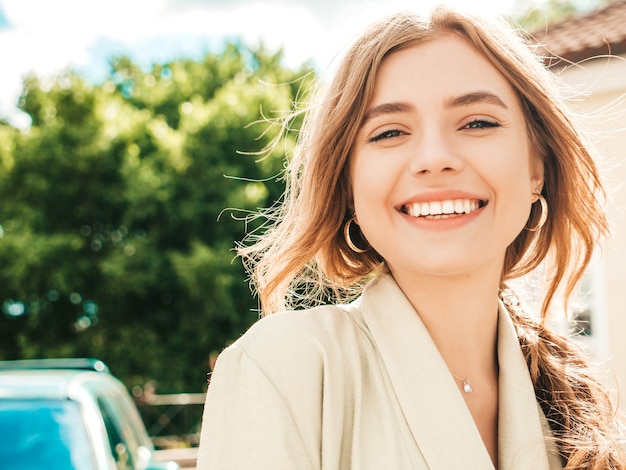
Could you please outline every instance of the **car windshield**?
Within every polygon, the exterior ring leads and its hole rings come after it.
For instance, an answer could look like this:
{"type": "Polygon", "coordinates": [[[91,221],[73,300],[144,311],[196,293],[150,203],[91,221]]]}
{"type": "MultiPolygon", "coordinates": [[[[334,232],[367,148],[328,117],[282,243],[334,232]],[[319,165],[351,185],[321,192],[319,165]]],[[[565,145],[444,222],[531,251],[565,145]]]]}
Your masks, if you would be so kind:
{"type": "Polygon", "coordinates": [[[40,400],[0,399],[0,467],[5,470],[30,470],[46,468],[50,470],[83,469],[89,470],[94,468],[89,442],[78,404],[69,400],[40,400]]]}

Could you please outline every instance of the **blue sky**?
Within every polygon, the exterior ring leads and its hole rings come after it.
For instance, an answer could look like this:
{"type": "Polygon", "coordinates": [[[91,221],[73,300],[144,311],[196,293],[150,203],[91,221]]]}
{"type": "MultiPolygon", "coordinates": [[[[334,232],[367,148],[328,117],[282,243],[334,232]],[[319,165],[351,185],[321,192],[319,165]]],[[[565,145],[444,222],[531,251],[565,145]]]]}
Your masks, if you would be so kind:
{"type": "Polygon", "coordinates": [[[42,77],[53,75],[66,68],[76,69],[89,78],[97,80],[106,76],[109,58],[125,54],[143,66],[182,57],[199,57],[207,51],[216,51],[226,39],[239,39],[252,45],[262,40],[270,48],[284,48],[288,64],[298,64],[311,59],[322,69],[368,24],[380,16],[403,9],[426,12],[438,3],[447,3],[456,7],[491,15],[511,12],[515,0],[354,0],[64,0],[0,0],[0,62],[2,69],[0,76],[0,116],[18,126],[28,124],[15,108],[24,75],[32,71],[42,77]]]}
{"type": "Polygon", "coordinates": [[[9,24],[2,9],[0,9],[0,30],[9,26],[9,24]]]}

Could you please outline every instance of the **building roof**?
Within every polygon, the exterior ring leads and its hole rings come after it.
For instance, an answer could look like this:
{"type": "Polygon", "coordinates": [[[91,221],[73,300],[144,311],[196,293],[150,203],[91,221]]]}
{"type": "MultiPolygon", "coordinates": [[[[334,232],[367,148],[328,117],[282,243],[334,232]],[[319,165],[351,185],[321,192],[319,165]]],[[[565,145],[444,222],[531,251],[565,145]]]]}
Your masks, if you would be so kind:
{"type": "MultiPolygon", "coordinates": [[[[587,13],[569,17],[562,21],[548,26],[541,30],[532,32],[532,37],[543,47],[537,52],[546,56],[558,57],[570,62],[576,62],[596,56],[607,55],[620,55],[626,53],[626,0],[621,0],[587,13]]],[[[546,61],[551,65],[556,65],[554,59],[546,61]]]]}

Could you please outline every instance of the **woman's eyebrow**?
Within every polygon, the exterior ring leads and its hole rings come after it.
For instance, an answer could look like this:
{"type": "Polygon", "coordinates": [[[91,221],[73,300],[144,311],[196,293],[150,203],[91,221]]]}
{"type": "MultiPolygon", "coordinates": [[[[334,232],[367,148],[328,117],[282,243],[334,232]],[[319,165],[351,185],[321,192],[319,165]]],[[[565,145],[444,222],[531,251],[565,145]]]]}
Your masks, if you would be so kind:
{"type": "MultiPolygon", "coordinates": [[[[463,107],[478,103],[485,103],[498,106],[508,110],[509,109],[502,99],[495,94],[485,91],[478,91],[468,93],[446,100],[445,106],[449,108],[459,107],[463,107]]],[[[370,120],[383,115],[389,114],[410,113],[416,110],[415,106],[408,102],[388,102],[375,106],[367,111],[361,123],[364,124],[370,120]]]]}
{"type": "Polygon", "coordinates": [[[414,112],[416,107],[412,104],[407,102],[390,102],[378,105],[368,110],[363,119],[361,124],[364,124],[368,121],[382,115],[390,114],[407,113],[414,112]]]}
{"type": "Polygon", "coordinates": [[[502,99],[493,93],[485,91],[476,91],[451,98],[446,101],[446,107],[452,108],[457,107],[463,107],[478,103],[483,103],[492,104],[503,108],[507,110],[509,109],[502,99]]]}

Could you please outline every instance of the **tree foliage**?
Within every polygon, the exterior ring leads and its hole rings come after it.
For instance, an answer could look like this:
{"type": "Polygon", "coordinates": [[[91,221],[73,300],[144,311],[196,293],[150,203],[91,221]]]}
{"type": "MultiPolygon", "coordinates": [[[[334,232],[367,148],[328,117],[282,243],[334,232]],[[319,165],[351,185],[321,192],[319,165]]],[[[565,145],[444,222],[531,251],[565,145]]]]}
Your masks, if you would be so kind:
{"type": "Polygon", "coordinates": [[[604,6],[614,2],[617,0],[516,0],[513,8],[516,12],[515,17],[515,22],[526,30],[531,32],[543,29],[552,24],[563,20],[569,16],[604,6]]]}
{"type": "Polygon", "coordinates": [[[220,54],[210,53],[200,60],[182,59],[143,70],[124,56],[113,61],[109,78],[96,86],[70,71],[50,80],[32,76],[25,79],[20,108],[32,118],[32,127],[22,132],[0,121],[0,307],[0,358],[89,356],[101,358],[130,386],[156,381],[161,392],[194,391],[204,387],[210,352],[218,351],[244,331],[257,317],[256,302],[251,296],[245,275],[231,248],[244,235],[245,223],[224,209],[236,208],[243,213],[270,205],[282,194],[281,172],[284,153],[293,143],[293,135],[263,157],[247,154],[266,147],[280,130],[266,121],[255,124],[262,114],[275,119],[289,111],[312,77],[307,64],[291,70],[282,64],[282,54],[229,43],[220,54]]]}

